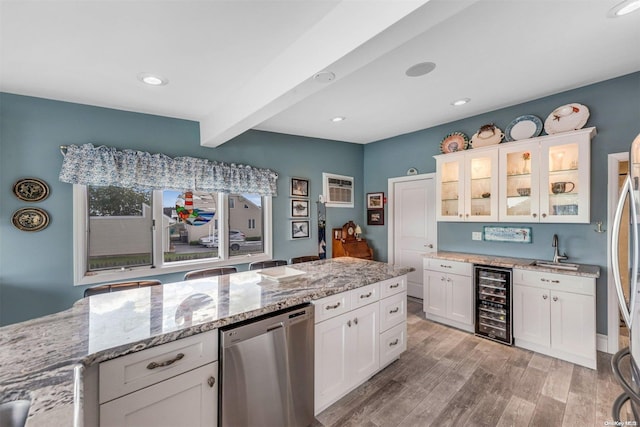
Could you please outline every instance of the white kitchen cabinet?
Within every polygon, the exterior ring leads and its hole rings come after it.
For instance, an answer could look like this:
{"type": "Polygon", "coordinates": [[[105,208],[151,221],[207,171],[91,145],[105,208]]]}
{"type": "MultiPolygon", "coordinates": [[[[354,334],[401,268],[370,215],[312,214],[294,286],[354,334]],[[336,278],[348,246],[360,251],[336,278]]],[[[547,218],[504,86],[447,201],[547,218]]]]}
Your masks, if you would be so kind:
{"type": "Polygon", "coordinates": [[[359,384],[365,381],[379,369],[379,324],[378,303],[373,303],[317,324],[315,330],[315,412],[318,413],[359,384]]]}
{"type": "Polygon", "coordinates": [[[590,143],[596,132],[594,127],[567,132],[435,156],[437,172],[436,203],[437,221],[528,222],[569,223],[588,223],[590,219],[590,143]]]}
{"type": "Polygon", "coordinates": [[[479,222],[496,221],[498,217],[498,151],[485,149],[465,151],[436,156],[437,171],[436,202],[436,220],[441,221],[472,221],[479,222]]]}
{"type": "Polygon", "coordinates": [[[544,272],[514,269],[513,331],[515,345],[585,366],[596,370],[596,327],[595,282],[594,278],[544,272]]]}
{"type": "Polygon", "coordinates": [[[324,298],[313,302],[316,307],[315,330],[315,414],[317,414],[368,379],[401,355],[406,349],[406,300],[407,276],[405,275],[324,298]]]}
{"type": "Polygon", "coordinates": [[[468,263],[435,259],[425,259],[424,282],[424,292],[423,309],[428,319],[449,325],[466,331],[473,332],[474,324],[473,307],[474,303],[473,296],[472,265],[468,263]]]}
{"type": "Polygon", "coordinates": [[[173,426],[213,427],[217,425],[217,405],[218,399],[217,388],[218,362],[209,364],[108,402],[100,406],[100,426],[105,427],[142,427],[173,426]]]}
{"type": "Polygon", "coordinates": [[[213,330],[130,354],[101,363],[98,368],[99,376],[98,385],[100,426],[148,426],[169,425],[217,426],[218,366],[217,360],[218,350],[218,330],[213,330]]]}

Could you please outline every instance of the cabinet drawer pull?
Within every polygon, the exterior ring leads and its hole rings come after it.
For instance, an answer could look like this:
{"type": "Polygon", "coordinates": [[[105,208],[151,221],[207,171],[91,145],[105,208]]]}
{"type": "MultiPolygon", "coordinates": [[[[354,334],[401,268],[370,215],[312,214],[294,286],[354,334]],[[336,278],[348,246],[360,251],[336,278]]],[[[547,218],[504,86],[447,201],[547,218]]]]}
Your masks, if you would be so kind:
{"type": "Polygon", "coordinates": [[[540,278],[540,281],[545,282],[549,282],[549,279],[540,278]]]}
{"type": "Polygon", "coordinates": [[[208,384],[211,388],[214,387],[215,383],[215,378],[212,376],[210,376],[207,381],[208,384]]]}
{"type": "Polygon", "coordinates": [[[560,283],[560,280],[551,280],[551,283],[560,283]]]}
{"type": "Polygon", "coordinates": [[[394,314],[398,312],[399,311],[399,307],[397,307],[389,311],[389,314],[394,314]]]}
{"type": "Polygon", "coordinates": [[[368,298],[372,296],[372,292],[370,291],[369,293],[360,295],[361,300],[362,299],[364,298],[368,298]]]}
{"type": "Polygon", "coordinates": [[[174,358],[163,362],[152,362],[147,365],[147,369],[151,370],[160,367],[168,366],[182,359],[185,355],[182,353],[178,353],[174,358]]]}
{"type": "Polygon", "coordinates": [[[397,338],[396,337],[395,341],[389,343],[390,348],[391,347],[397,345],[399,343],[399,339],[397,338]]]}
{"type": "Polygon", "coordinates": [[[398,283],[395,284],[390,286],[390,289],[394,289],[399,287],[401,285],[398,283]]]}
{"type": "Polygon", "coordinates": [[[453,266],[449,265],[440,264],[440,267],[445,268],[453,268],[451,267],[453,266]]]}
{"type": "Polygon", "coordinates": [[[341,304],[342,303],[338,302],[337,303],[333,305],[329,305],[325,306],[325,308],[326,310],[337,309],[341,304]]]}

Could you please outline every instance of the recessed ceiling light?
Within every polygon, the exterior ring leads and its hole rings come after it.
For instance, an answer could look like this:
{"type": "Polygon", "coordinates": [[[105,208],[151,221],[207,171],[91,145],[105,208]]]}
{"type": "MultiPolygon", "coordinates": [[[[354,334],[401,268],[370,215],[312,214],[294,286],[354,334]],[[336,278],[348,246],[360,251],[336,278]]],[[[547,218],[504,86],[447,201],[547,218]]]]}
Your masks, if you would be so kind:
{"type": "Polygon", "coordinates": [[[321,71],[313,76],[313,79],[318,82],[323,83],[327,83],[333,81],[336,77],[334,73],[329,71],[321,71]]]}
{"type": "Polygon", "coordinates": [[[413,65],[406,70],[405,74],[410,77],[416,77],[424,75],[429,73],[436,68],[436,64],[432,62],[424,62],[418,63],[413,65]]]}
{"type": "Polygon", "coordinates": [[[470,98],[464,98],[456,100],[452,102],[451,101],[451,105],[456,106],[461,106],[469,102],[470,102],[470,98]]]}
{"type": "Polygon", "coordinates": [[[342,116],[341,116],[337,116],[331,119],[332,122],[340,122],[345,120],[347,118],[342,116]]]}
{"type": "Polygon", "coordinates": [[[640,0],[625,0],[617,5],[610,9],[608,13],[608,17],[619,17],[630,13],[640,9],[640,0]]]}
{"type": "Polygon", "coordinates": [[[141,73],[136,77],[142,82],[149,85],[156,86],[162,86],[168,84],[168,79],[158,75],[150,73],[141,73]]]}

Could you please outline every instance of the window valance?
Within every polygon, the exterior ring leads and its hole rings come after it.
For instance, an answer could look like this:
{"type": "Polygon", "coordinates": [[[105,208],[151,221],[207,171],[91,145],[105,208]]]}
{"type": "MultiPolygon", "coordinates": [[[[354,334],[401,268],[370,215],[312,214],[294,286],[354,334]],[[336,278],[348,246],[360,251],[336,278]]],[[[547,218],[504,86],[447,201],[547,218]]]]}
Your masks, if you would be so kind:
{"type": "Polygon", "coordinates": [[[268,196],[277,196],[276,182],[279,174],[271,170],[256,168],[247,165],[231,164],[190,157],[181,157],[171,158],[163,154],[154,154],[133,150],[120,150],[104,146],[94,147],[91,143],[81,145],[68,145],[59,177],[60,181],[75,184],[103,186],[115,186],[139,189],[156,190],[168,189],[234,193],[252,193],[268,196]]]}

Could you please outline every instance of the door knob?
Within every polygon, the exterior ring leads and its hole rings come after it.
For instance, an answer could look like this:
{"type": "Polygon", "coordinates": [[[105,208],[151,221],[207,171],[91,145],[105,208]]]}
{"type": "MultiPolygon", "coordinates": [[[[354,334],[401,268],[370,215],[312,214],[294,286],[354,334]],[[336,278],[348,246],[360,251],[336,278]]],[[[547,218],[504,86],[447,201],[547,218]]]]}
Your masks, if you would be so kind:
{"type": "Polygon", "coordinates": [[[433,244],[427,244],[429,245],[424,245],[424,246],[429,248],[433,248],[433,244]]]}

